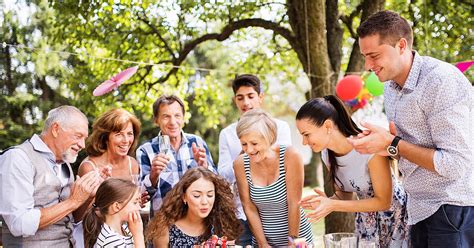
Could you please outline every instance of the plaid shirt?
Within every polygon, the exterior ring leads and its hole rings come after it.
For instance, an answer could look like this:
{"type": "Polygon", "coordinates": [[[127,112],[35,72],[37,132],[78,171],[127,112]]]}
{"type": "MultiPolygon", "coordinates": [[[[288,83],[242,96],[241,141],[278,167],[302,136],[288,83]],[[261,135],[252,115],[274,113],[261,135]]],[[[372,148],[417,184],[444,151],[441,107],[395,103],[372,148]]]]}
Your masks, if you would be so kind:
{"type": "Polygon", "coordinates": [[[209,169],[217,174],[217,168],[214,164],[207,145],[200,137],[182,132],[182,141],[178,150],[171,149],[167,154],[170,155],[171,159],[166,168],[160,173],[158,181],[157,188],[153,187],[149,177],[151,166],[151,162],[155,155],[159,153],[159,147],[158,136],[143,144],[138,149],[136,155],[142,173],[141,178],[151,198],[151,206],[150,217],[161,207],[162,201],[165,196],[180,179],[188,169],[199,166],[194,159],[192,149],[192,144],[195,143],[199,146],[203,146],[206,150],[208,169],[209,169]]]}
{"type": "Polygon", "coordinates": [[[429,171],[401,157],[399,161],[399,168],[403,175],[403,185],[408,195],[407,209],[408,213],[408,224],[412,225],[427,218],[436,212],[441,205],[448,204],[462,206],[474,206],[474,138],[473,134],[474,126],[473,118],[474,108],[474,89],[465,76],[454,66],[427,56],[421,56],[415,52],[412,67],[403,88],[393,81],[387,81],[385,87],[385,107],[388,119],[395,122],[397,133],[402,139],[410,143],[423,147],[435,149],[433,160],[436,172],[429,171]]]}

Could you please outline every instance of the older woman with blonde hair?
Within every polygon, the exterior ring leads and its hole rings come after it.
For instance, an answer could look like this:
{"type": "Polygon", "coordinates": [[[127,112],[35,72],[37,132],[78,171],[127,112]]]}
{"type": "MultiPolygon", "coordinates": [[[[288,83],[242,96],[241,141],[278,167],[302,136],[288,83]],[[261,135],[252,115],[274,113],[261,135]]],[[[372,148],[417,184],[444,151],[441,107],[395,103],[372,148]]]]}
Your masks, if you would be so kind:
{"type": "Polygon", "coordinates": [[[312,243],[313,239],[311,227],[299,205],[302,195],[304,172],[302,158],[294,148],[276,144],[277,127],[272,118],[262,110],[254,109],[243,114],[238,123],[236,130],[241,143],[244,154],[240,155],[234,162],[234,169],[241,201],[251,229],[254,236],[252,243],[261,247],[284,247],[292,245],[291,240],[298,238],[305,238],[307,243],[312,243]]]}
{"type": "MultiPolygon", "coordinates": [[[[91,171],[106,172],[108,177],[120,178],[130,180],[138,184],[140,170],[137,162],[133,156],[138,142],[138,138],[140,131],[141,123],[134,115],[123,109],[116,108],[110,110],[99,116],[93,124],[92,132],[86,141],[86,151],[89,156],[84,159],[80,165],[78,171],[78,175],[82,176],[91,171]]],[[[93,198],[91,198],[78,209],[74,213],[75,222],[82,220],[84,214],[91,206],[93,198]]],[[[76,237],[76,243],[78,243],[78,247],[82,247],[83,243],[81,235],[76,237]]],[[[148,195],[142,195],[142,204],[148,199],[148,195]]],[[[79,233],[82,231],[79,224],[79,233]]]]}

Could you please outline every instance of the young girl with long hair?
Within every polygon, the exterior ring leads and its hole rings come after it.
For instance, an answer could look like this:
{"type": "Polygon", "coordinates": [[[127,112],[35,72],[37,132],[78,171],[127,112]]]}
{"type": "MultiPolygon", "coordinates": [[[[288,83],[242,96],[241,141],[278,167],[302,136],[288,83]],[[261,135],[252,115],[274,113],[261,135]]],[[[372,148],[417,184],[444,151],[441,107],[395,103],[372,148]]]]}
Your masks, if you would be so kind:
{"type": "Polygon", "coordinates": [[[143,224],[139,213],[140,207],[140,196],[138,187],[130,180],[114,178],[109,178],[100,185],[97,191],[93,208],[89,209],[83,220],[85,247],[89,248],[96,247],[118,247],[131,248],[129,247],[141,248],[145,247],[143,232],[143,224]]]}
{"type": "Polygon", "coordinates": [[[315,98],[308,101],[301,107],[296,116],[296,125],[303,138],[303,144],[309,146],[314,152],[322,152],[322,159],[328,170],[330,183],[335,186],[335,194],[328,198],[323,191],[315,189],[316,195],[309,196],[301,200],[302,208],[314,210],[306,215],[313,221],[317,221],[334,211],[356,213],[356,230],[363,239],[375,241],[379,247],[406,247],[408,238],[406,220],[406,195],[403,189],[397,182],[391,171],[388,157],[371,154],[361,154],[354,150],[347,138],[351,136],[356,136],[362,132],[352,120],[341,101],[335,96],[329,95],[322,98],[315,98]],[[353,197],[355,192],[357,196],[357,201],[353,197]]]}
{"type": "MultiPolygon", "coordinates": [[[[98,117],[93,124],[91,134],[86,141],[86,151],[88,155],[81,163],[78,169],[78,176],[82,176],[91,171],[99,171],[105,178],[110,177],[134,180],[138,184],[138,177],[140,170],[137,162],[133,156],[138,140],[141,125],[138,119],[132,114],[124,109],[117,108],[109,110],[98,117]]],[[[76,241],[76,248],[84,248],[83,228],[81,221],[87,210],[91,208],[91,205],[94,199],[91,197],[79,208],[73,212],[74,218],[76,222],[73,234],[76,241]]],[[[148,200],[149,197],[145,190],[142,194],[142,207],[148,200]]]]}
{"type": "Polygon", "coordinates": [[[196,167],[188,170],[179,181],[166,196],[160,209],[148,225],[146,233],[146,239],[153,242],[154,247],[191,247],[198,245],[207,240],[213,235],[225,236],[230,240],[236,239],[239,235],[241,230],[239,221],[236,216],[236,210],[233,202],[233,194],[229,185],[224,178],[218,176],[208,169],[203,167],[196,167]]]}

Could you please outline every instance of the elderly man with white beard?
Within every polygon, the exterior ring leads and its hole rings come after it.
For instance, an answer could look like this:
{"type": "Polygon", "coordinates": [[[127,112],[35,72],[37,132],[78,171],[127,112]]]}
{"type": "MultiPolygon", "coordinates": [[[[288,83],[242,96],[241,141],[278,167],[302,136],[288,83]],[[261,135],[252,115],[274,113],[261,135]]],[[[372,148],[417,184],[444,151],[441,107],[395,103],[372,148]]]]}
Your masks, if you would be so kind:
{"type": "Polygon", "coordinates": [[[74,176],[70,164],[75,162],[79,151],[84,148],[86,139],[88,135],[88,120],[82,112],[73,106],[61,106],[49,111],[43,130],[40,135],[35,134],[29,139],[20,145],[12,147],[2,152],[0,156],[0,214],[3,222],[2,231],[3,246],[8,247],[75,247],[75,242],[72,236],[72,212],[90,197],[94,195],[102,180],[98,172],[93,171],[74,181],[74,176]]]}

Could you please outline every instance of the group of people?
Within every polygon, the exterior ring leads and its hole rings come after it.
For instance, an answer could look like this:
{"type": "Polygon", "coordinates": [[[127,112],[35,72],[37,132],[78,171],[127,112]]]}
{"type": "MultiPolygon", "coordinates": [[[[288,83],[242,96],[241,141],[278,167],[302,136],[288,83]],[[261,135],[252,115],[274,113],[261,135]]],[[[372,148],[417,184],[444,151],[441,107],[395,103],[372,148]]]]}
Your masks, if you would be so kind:
{"type": "Polygon", "coordinates": [[[329,182],[336,189],[331,197],[316,188],[315,194],[303,197],[304,167],[300,153],[292,146],[289,124],[274,118],[261,109],[264,97],[261,83],[257,76],[246,74],[237,76],[232,83],[235,103],[241,114],[240,119],[222,130],[219,137],[219,163],[215,164],[205,141],[199,136],[183,132],[185,106],[181,99],[173,95],[163,95],[153,103],[153,120],[160,130],[159,134],[136,149],[140,132],[140,123],[134,115],[122,109],[109,110],[96,119],[89,137],[87,117],[74,106],[61,106],[49,111],[41,135],[35,135],[20,145],[4,150],[0,158],[0,208],[3,245],[9,247],[144,247],[147,242],[155,247],[189,247],[202,244],[214,236],[230,240],[242,246],[274,247],[291,246],[295,238],[304,238],[309,245],[314,241],[310,222],[319,220],[332,212],[355,212],[356,233],[363,239],[375,241],[378,247],[473,247],[474,240],[474,91],[468,80],[453,66],[435,59],[420,55],[412,49],[412,31],[407,21],[394,12],[382,11],[371,16],[358,27],[359,42],[367,70],[372,70],[385,84],[385,108],[390,124],[389,130],[365,122],[360,128],[353,122],[342,101],[331,95],[309,100],[297,112],[295,122],[304,144],[322,155],[322,160],[329,173],[329,182]],[[75,181],[71,165],[83,147],[89,156],[80,164],[75,181]],[[150,221],[145,231],[138,211],[150,200],[150,221]],[[391,169],[391,160],[398,160],[402,180],[398,182],[398,172],[391,169]],[[169,148],[162,145],[165,136],[169,137],[169,148]]]}

